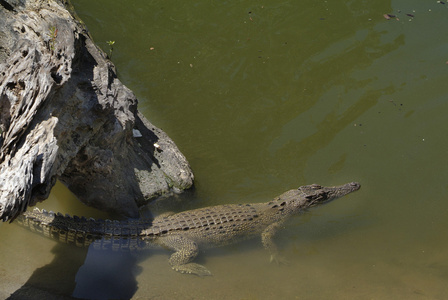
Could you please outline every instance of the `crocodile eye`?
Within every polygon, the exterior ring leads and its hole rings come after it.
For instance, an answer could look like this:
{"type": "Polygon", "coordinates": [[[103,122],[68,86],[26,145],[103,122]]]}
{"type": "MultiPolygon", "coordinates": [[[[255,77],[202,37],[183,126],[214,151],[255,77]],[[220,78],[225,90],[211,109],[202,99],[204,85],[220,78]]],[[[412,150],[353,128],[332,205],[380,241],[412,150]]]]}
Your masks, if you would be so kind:
{"type": "Polygon", "coordinates": [[[312,189],[313,189],[317,190],[322,188],[323,187],[317,184],[313,184],[312,186],[311,184],[312,189]]]}

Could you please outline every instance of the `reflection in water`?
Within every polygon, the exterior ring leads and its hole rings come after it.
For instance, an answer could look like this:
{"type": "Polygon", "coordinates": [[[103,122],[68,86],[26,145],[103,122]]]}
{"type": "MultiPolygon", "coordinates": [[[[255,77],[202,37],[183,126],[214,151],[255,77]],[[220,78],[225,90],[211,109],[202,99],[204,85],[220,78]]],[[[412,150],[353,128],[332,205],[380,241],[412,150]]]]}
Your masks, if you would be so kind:
{"type": "MultiPolygon", "coordinates": [[[[292,166],[298,170],[306,170],[305,166],[311,157],[320,149],[325,147],[332,142],[336,135],[353,123],[357,118],[375,105],[381,96],[393,93],[394,89],[389,87],[382,90],[374,90],[366,92],[357,102],[338,115],[335,110],[327,114],[322,121],[315,125],[316,132],[304,138],[298,131],[296,140],[292,139],[290,131],[288,134],[291,139],[284,142],[274,143],[271,152],[275,155],[292,158],[286,162],[288,166],[292,166]]],[[[278,139],[283,139],[281,134],[278,139]]],[[[301,114],[298,118],[304,117],[301,114]]],[[[299,180],[304,181],[303,177],[299,180]]]]}

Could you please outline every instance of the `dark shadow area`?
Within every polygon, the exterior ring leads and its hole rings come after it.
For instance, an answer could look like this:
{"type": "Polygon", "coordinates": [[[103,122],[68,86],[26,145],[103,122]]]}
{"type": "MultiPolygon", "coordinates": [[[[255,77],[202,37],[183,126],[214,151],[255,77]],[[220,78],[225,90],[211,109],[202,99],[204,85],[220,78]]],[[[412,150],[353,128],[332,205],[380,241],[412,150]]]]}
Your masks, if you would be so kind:
{"type": "Polygon", "coordinates": [[[59,243],[52,249],[55,256],[51,263],[43,267],[36,270],[25,284],[8,298],[9,300],[18,299],[22,300],[27,299],[33,300],[42,299],[128,299],[132,298],[138,288],[136,277],[141,271],[137,264],[137,255],[144,253],[140,251],[115,251],[111,249],[94,249],[93,243],[88,249],[72,247],[74,246],[59,243]]]}
{"type": "Polygon", "coordinates": [[[71,295],[76,285],[75,280],[76,273],[85,260],[87,253],[87,249],[78,249],[68,245],[58,243],[53,249],[52,251],[55,255],[53,261],[49,264],[41,268],[35,270],[31,277],[28,280],[22,287],[11,295],[8,299],[65,299],[64,297],[69,299],[71,298],[65,295],[71,295]]]}
{"type": "Polygon", "coordinates": [[[76,285],[73,291],[72,296],[76,298],[87,299],[130,299],[138,289],[138,285],[135,277],[141,272],[141,268],[136,265],[137,261],[136,254],[129,252],[124,252],[108,250],[96,250],[90,249],[87,254],[84,264],[79,268],[75,279],[76,285]]]}

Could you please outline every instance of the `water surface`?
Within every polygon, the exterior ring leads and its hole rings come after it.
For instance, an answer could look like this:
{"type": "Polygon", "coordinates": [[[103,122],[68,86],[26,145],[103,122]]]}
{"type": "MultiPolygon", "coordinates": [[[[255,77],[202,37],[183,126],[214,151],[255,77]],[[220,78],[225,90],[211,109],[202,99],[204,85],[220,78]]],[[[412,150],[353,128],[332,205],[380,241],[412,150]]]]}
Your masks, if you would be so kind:
{"type": "MultiPolygon", "coordinates": [[[[1,224],[0,295],[4,297],[28,285],[44,288],[53,292],[85,298],[184,299],[402,299],[445,299],[448,292],[448,177],[447,102],[448,41],[443,29],[448,27],[448,6],[434,1],[278,1],[274,4],[255,1],[133,1],[77,0],[72,2],[100,47],[109,52],[106,41],[115,40],[112,57],[120,78],[138,97],[140,110],[156,125],[165,130],[188,158],[196,177],[196,191],[183,208],[193,208],[217,204],[267,201],[287,190],[306,184],[338,185],[351,181],[362,182],[360,191],[291,220],[276,239],[282,253],[291,262],[286,266],[269,265],[269,256],[258,240],[202,253],[198,260],[213,272],[214,277],[202,278],[175,273],[167,266],[168,252],[153,252],[134,255],[71,249],[9,224],[1,224]],[[383,14],[396,15],[387,21],[383,14]]],[[[66,213],[98,217],[107,215],[83,206],[59,183],[42,207],[66,213]]]]}

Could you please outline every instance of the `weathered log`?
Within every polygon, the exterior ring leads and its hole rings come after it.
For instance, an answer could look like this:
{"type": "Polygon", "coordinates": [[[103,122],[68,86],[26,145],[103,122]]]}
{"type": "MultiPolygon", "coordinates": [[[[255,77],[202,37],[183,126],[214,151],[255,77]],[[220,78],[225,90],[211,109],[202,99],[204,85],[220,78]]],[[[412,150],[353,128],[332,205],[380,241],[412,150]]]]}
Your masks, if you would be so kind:
{"type": "Polygon", "coordinates": [[[138,208],[159,196],[181,191],[190,188],[193,183],[193,175],[187,161],[171,139],[161,130],[152,125],[137,109],[137,98],[117,77],[114,66],[105,53],[94,44],[86,28],[75,15],[68,1],[12,0],[0,0],[0,220],[10,220],[30,206],[47,198],[55,181],[59,178],[82,201],[88,205],[104,210],[132,217],[138,216],[138,208]]]}

